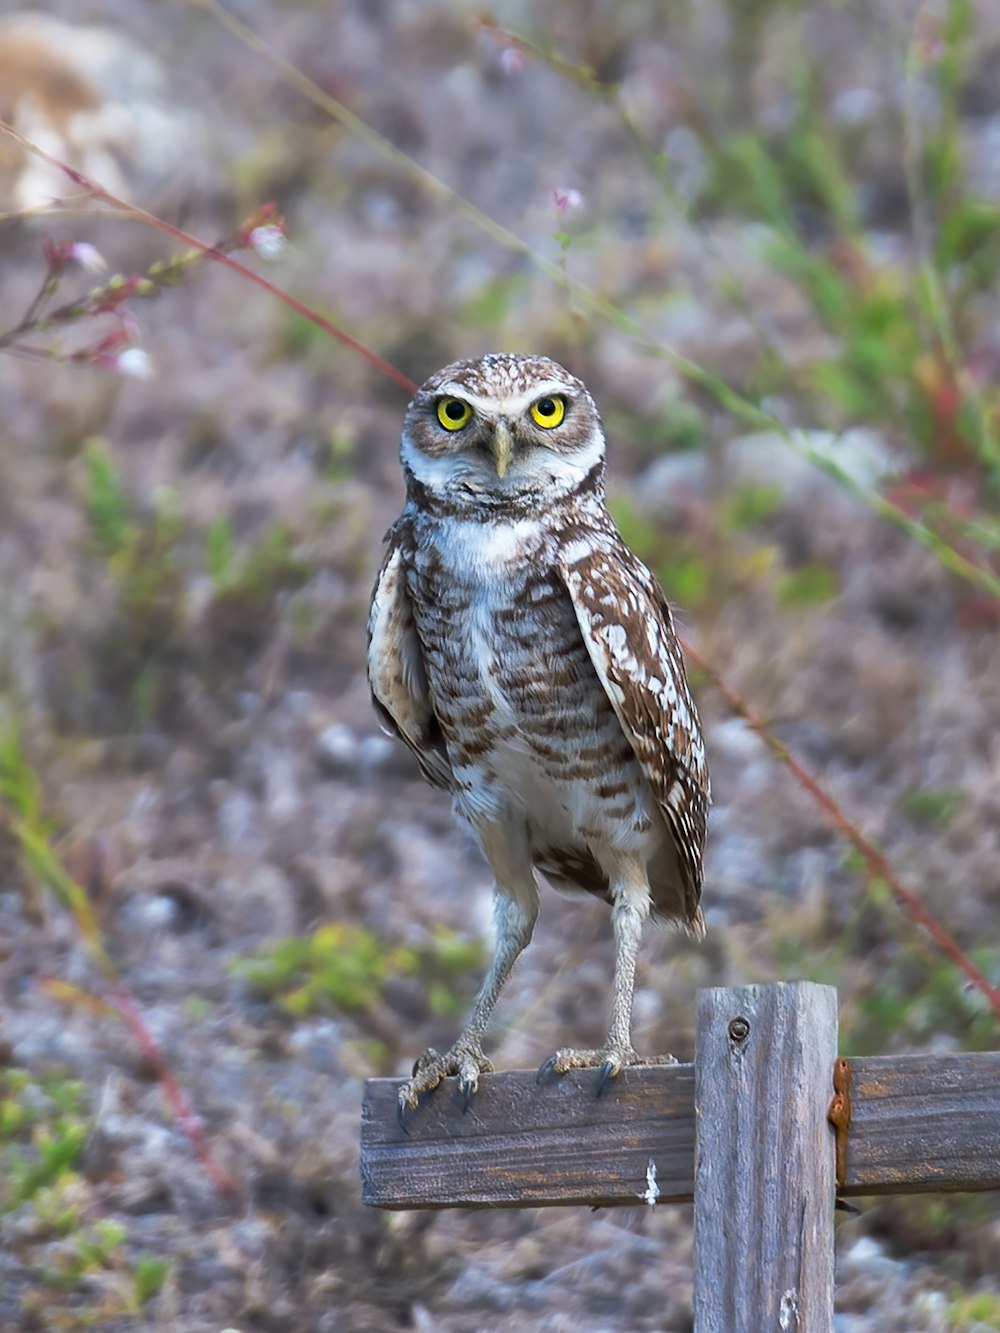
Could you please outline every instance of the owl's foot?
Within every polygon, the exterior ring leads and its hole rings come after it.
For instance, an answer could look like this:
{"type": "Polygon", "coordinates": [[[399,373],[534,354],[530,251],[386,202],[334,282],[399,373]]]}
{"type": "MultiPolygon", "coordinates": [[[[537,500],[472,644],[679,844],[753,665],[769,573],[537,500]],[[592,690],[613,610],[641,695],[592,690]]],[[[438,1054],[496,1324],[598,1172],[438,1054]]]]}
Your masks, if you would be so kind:
{"type": "Polygon", "coordinates": [[[467,1111],[478,1086],[479,1074],[493,1071],[492,1063],[485,1057],[478,1040],[461,1037],[444,1055],[429,1047],[415,1062],[411,1079],[401,1086],[398,1093],[398,1115],[401,1126],[407,1131],[405,1117],[407,1112],[416,1111],[421,1095],[434,1090],[445,1077],[459,1076],[459,1089],[463,1098],[463,1111],[467,1111]]]}
{"type": "Polygon", "coordinates": [[[569,1048],[561,1049],[543,1063],[538,1072],[538,1081],[542,1080],[551,1073],[564,1074],[573,1069],[595,1068],[599,1070],[597,1096],[601,1095],[609,1081],[617,1076],[623,1068],[631,1066],[671,1065],[678,1063],[673,1055],[657,1056],[641,1056],[631,1047],[608,1045],[599,1049],[580,1050],[569,1048]]]}

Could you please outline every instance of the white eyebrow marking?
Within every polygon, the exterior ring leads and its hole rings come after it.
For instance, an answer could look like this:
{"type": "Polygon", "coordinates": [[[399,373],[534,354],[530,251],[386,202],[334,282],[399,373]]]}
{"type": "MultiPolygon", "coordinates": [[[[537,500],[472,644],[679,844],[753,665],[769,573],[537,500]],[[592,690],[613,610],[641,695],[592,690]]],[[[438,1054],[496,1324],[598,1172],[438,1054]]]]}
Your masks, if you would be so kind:
{"type": "Polygon", "coordinates": [[[520,414],[538,399],[548,396],[571,397],[571,389],[564,383],[557,380],[542,380],[527,390],[523,390],[504,396],[483,396],[470,391],[467,387],[455,381],[447,382],[437,390],[435,397],[455,397],[469,404],[482,416],[491,416],[498,413],[512,416],[520,414]]]}

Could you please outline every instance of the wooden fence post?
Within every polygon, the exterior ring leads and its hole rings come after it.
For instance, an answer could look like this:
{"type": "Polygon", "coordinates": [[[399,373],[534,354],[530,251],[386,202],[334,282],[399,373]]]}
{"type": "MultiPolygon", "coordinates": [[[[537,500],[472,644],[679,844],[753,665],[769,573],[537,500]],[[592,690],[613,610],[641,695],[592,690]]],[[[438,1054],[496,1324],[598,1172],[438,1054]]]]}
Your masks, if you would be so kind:
{"type": "MultiPolygon", "coordinates": [[[[833,1301],[835,1149],[828,1118],[837,1048],[837,994],[830,988],[800,982],[700,992],[695,1064],[627,1068],[597,1096],[597,1070],[575,1070],[540,1081],[534,1070],[485,1075],[469,1109],[453,1077],[423,1101],[403,1129],[397,1117],[398,1078],[368,1080],[365,1091],[360,1162],[365,1203],[384,1208],[480,1208],[581,1205],[610,1207],[695,1202],[695,1333],[831,1333],[833,1301]]],[[[1000,1190],[1000,1051],[852,1057],[852,1118],[846,1144],[842,1196],[1000,1190]]]]}
{"type": "Polygon", "coordinates": [[[837,1048],[837,994],[833,987],[801,983],[706,990],[699,992],[695,1065],[695,1333],[831,1333],[833,1317],[835,1172],[833,1136],[827,1120],[837,1048]]]}

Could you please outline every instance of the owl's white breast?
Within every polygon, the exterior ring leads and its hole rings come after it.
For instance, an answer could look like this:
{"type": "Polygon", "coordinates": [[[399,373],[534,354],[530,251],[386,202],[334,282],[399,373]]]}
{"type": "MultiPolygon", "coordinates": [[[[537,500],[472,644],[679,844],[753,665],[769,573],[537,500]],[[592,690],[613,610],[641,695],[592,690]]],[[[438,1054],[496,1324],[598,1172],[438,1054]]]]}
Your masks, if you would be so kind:
{"type": "Polygon", "coordinates": [[[452,518],[437,523],[434,540],[439,556],[448,565],[451,577],[466,581],[470,576],[485,590],[491,587],[507,587],[513,574],[517,577],[526,560],[534,556],[545,542],[545,535],[537,518],[532,517],[508,521],[477,521],[452,518]]]}
{"type": "Polygon", "coordinates": [[[554,540],[540,520],[470,521],[419,519],[416,563],[418,618],[431,688],[442,714],[453,723],[455,743],[448,746],[457,780],[457,805],[472,823],[516,821],[529,827],[529,839],[541,846],[581,846],[579,829],[613,824],[615,841],[644,843],[655,804],[635,758],[622,742],[620,726],[588,655],[574,610],[554,563],[554,540]],[[610,801],[598,789],[622,782],[626,791],[610,801]],[[607,820],[611,804],[620,810],[618,822],[607,820]],[[588,750],[597,759],[580,763],[581,750],[588,750]]]}

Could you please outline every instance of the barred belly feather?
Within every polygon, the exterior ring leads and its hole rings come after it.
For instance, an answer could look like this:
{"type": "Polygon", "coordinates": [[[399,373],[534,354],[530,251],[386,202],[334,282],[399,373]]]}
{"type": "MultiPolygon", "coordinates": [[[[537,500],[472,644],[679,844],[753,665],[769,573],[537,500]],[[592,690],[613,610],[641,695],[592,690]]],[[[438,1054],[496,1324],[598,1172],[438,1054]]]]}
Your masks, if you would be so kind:
{"type": "Polygon", "coordinates": [[[452,762],[456,807],[475,829],[488,821],[523,826],[535,861],[564,887],[583,887],[607,896],[609,883],[601,868],[600,848],[608,840],[618,849],[649,856],[661,834],[654,830],[655,800],[592,665],[569,596],[557,572],[554,538],[537,523],[473,524],[420,517],[414,523],[414,553],[408,579],[432,697],[452,762]]]}

